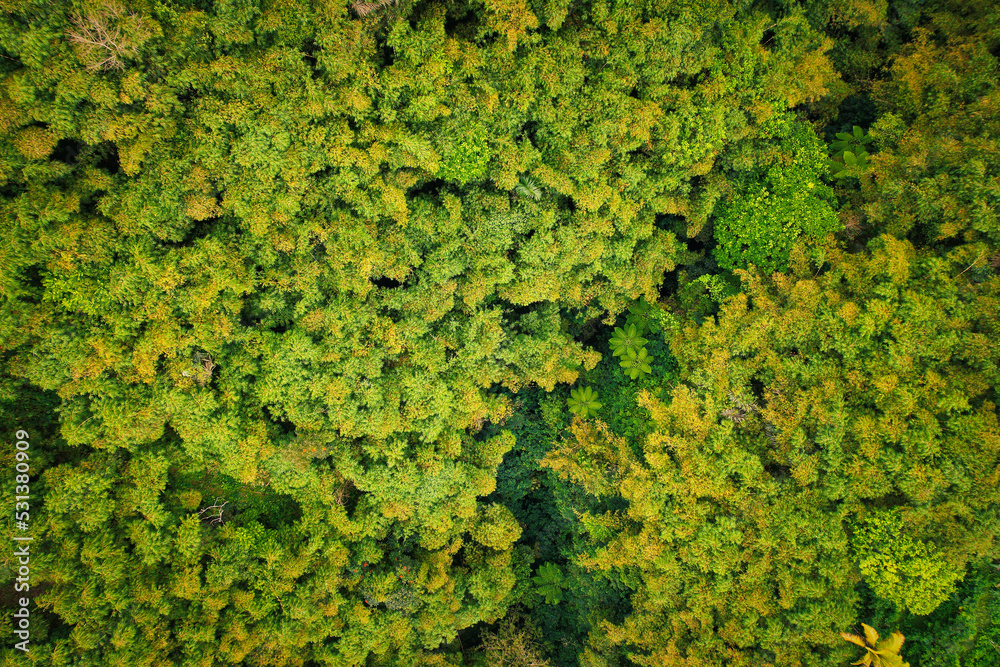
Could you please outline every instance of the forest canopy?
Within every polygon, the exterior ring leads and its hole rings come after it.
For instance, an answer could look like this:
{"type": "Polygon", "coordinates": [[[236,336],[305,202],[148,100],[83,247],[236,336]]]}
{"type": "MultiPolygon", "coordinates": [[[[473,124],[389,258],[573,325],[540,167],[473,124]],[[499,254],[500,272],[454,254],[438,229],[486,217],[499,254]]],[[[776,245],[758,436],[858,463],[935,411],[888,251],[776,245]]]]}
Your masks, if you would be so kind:
{"type": "Polygon", "coordinates": [[[1000,661],[1000,365],[1000,8],[985,0],[356,0],[0,0],[0,393],[5,477],[0,503],[14,535],[31,536],[30,588],[18,588],[18,555],[4,549],[0,665],[315,667],[319,666],[818,667],[863,661],[895,667],[987,667],[1000,661]],[[30,641],[17,633],[20,608],[30,609],[30,641]]]}

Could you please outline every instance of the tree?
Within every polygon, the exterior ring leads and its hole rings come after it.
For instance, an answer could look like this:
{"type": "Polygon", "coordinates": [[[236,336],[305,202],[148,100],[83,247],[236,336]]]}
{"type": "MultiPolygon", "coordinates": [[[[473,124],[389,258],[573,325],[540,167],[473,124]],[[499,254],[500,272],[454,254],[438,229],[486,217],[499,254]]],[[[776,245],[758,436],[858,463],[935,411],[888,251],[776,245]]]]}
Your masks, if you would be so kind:
{"type": "Polygon", "coordinates": [[[864,648],[866,652],[862,659],[853,664],[880,667],[909,667],[909,663],[903,663],[899,653],[905,637],[897,631],[892,633],[891,637],[879,641],[879,634],[875,629],[863,623],[865,637],[841,632],[843,638],[864,648]]]}
{"type": "Polygon", "coordinates": [[[741,173],[737,180],[738,190],[713,225],[717,245],[713,255],[723,269],[745,269],[753,265],[766,272],[786,270],[791,247],[800,235],[813,242],[841,227],[830,202],[834,191],[823,183],[822,175],[827,171],[826,147],[809,126],[785,116],[770,124],[769,131],[778,140],[776,149],[755,157],[752,171],[741,173]]]}

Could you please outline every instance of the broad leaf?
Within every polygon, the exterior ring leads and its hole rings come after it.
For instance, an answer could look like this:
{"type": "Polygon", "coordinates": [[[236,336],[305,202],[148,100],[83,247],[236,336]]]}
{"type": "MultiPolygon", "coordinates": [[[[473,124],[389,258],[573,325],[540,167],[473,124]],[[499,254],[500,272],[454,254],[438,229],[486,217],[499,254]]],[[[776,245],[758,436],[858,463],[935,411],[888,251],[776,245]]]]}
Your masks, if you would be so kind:
{"type": "Polygon", "coordinates": [[[870,646],[875,646],[879,638],[878,632],[872,627],[866,624],[862,623],[862,626],[864,630],[866,639],[870,646]]]}

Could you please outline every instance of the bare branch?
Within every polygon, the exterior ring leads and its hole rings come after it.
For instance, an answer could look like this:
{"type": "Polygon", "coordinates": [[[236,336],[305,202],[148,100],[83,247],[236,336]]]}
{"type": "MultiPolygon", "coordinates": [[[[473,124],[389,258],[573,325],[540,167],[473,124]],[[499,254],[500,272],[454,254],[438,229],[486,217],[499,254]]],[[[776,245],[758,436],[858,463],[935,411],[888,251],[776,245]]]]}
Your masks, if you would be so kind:
{"type": "Polygon", "coordinates": [[[352,7],[359,17],[364,17],[377,10],[388,6],[398,4],[398,0],[376,0],[373,2],[366,2],[360,1],[353,3],[352,7]]]}
{"type": "Polygon", "coordinates": [[[71,17],[71,21],[75,28],[67,32],[68,40],[79,47],[87,64],[87,69],[92,71],[101,69],[112,70],[124,70],[123,58],[134,57],[139,53],[137,45],[131,42],[123,32],[121,23],[126,20],[132,21],[141,27],[141,20],[139,16],[114,2],[110,2],[95,13],[76,14],[71,17]]]}
{"type": "Polygon", "coordinates": [[[225,506],[229,501],[222,501],[220,505],[220,499],[216,498],[213,505],[206,507],[199,511],[200,518],[204,521],[209,521],[210,524],[217,525],[223,523],[223,514],[225,506]]]}

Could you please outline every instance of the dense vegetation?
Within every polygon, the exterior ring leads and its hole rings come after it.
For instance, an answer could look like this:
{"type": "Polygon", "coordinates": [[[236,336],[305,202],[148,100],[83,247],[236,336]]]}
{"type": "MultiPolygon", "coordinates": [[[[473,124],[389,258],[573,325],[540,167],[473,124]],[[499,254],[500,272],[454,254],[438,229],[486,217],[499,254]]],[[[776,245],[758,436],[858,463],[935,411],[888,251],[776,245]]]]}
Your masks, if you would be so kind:
{"type": "MultiPolygon", "coordinates": [[[[349,3],[336,0],[0,0],[0,351],[4,470],[14,470],[16,429],[32,434],[32,633],[29,653],[13,649],[15,556],[3,550],[3,665],[185,666],[505,665],[735,667],[846,665],[866,655],[886,665],[989,667],[1000,661],[1000,421],[1000,8],[987,0],[381,0],[349,3]]],[[[13,471],[0,506],[14,516],[13,471]]]]}

